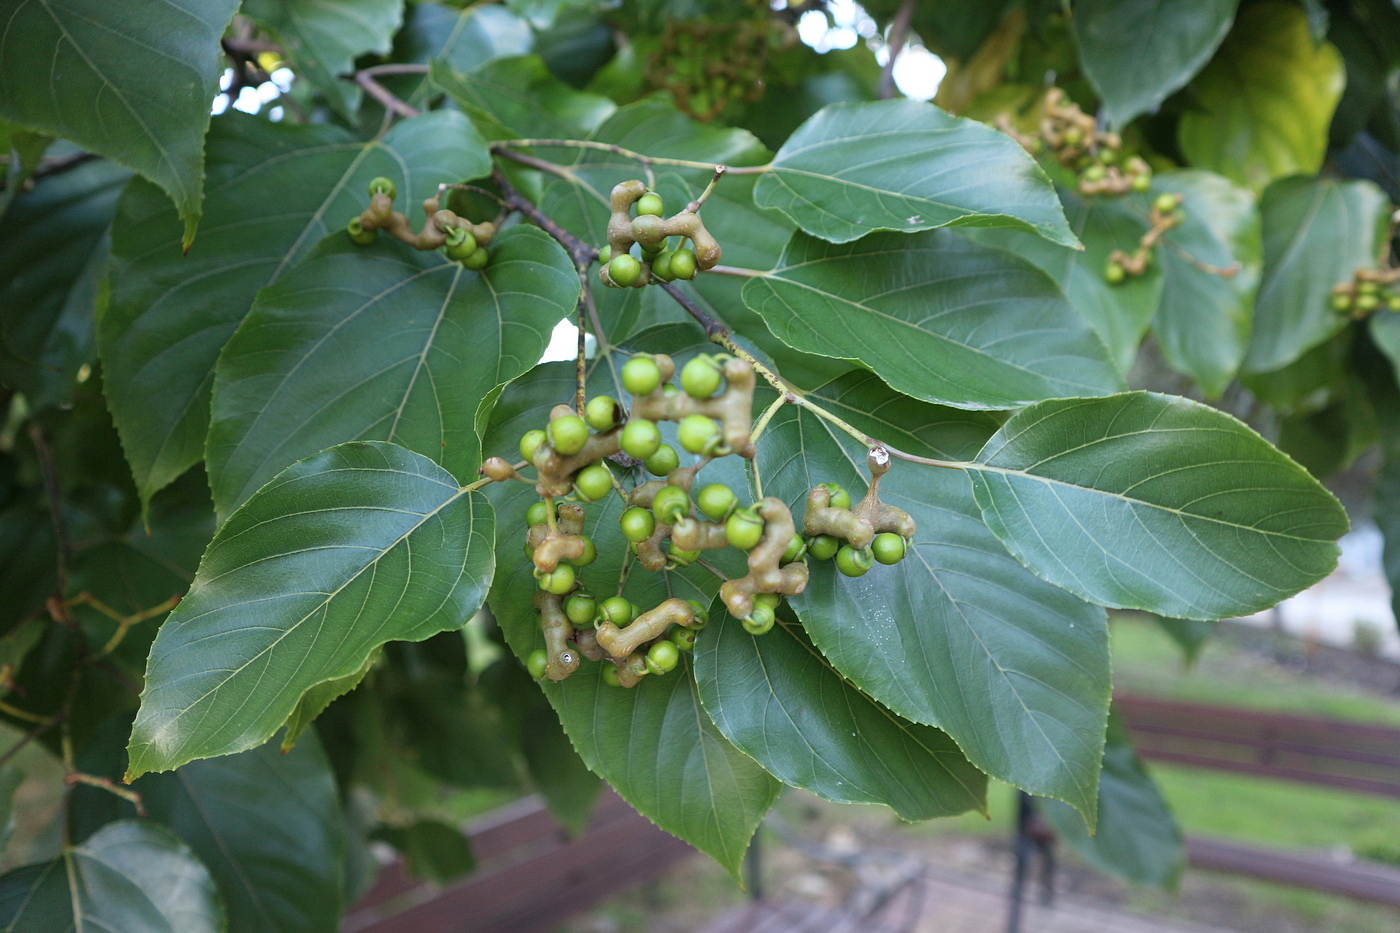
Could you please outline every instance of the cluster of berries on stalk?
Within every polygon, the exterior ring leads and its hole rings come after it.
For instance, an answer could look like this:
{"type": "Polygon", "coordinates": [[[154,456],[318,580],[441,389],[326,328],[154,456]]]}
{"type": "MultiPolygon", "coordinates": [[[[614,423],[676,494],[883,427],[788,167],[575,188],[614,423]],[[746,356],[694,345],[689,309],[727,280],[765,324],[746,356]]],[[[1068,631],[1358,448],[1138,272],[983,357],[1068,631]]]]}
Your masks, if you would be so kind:
{"type": "Polygon", "coordinates": [[[1105,280],[1112,285],[1122,284],[1131,276],[1142,276],[1152,262],[1152,250],[1164,234],[1182,223],[1185,217],[1181,207],[1183,199],[1179,193],[1161,193],[1152,201],[1149,217],[1150,227],[1142,236],[1136,249],[1131,252],[1116,249],[1111,253],[1103,274],[1105,280]]]}
{"type": "Polygon", "coordinates": [[[1100,130],[1093,116],[1085,113],[1058,88],[1051,88],[1045,96],[1042,117],[1035,135],[1020,133],[1006,116],[998,119],[998,127],[1014,138],[1033,155],[1048,153],[1065,167],[1077,173],[1077,190],[1086,197],[1147,192],[1152,186],[1152,170],[1142,156],[1126,154],[1120,134],[1100,130]]]}
{"type": "MultiPolygon", "coordinates": [[[[755,372],[750,362],[724,354],[695,356],[681,369],[677,386],[675,363],[667,354],[635,355],[622,367],[621,383],[633,399],[629,416],[616,399],[598,395],[587,402],[582,416],[565,404],[554,407],[546,427],[525,432],[520,441],[520,457],[537,472],[533,484],[542,499],[529,507],[525,548],[539,588],[534,598],[546,647],[531,654],[526,665],[533,676],[559,681],[573,673],[584,660],[602,662],[604,681],[624,688],[674,669],[709,618],[705,605],[673,597],[645,610],[620,594],[601,598],[581,579],[598,554],[585,530],[585,508],[615,494],[625,500],[619,526],[638,568],[654,573],[702,562],[706,551],[733,548],[746,554],[747,574],[723,581],[719,598],[750,634],[761,635],[772,629],[783,598],[803,592],[809,579],[808,556],[836,560],[837,569],[851,577],[866,573],[875,562],[893,564],[903,557],[916,527],[906,512],[878,501],[879,478],[889,467],[882,448],[871,454],[872,481],[867,495],[853,507],[849,493],[830,483],[810,491],[801,535],[785,502],[770,496],[744,506],[731,488],[717,482],[699,487],[696,476],[710,461],[728,455],[753,458],[752,413],[755,372]],[[656,477],[626,489],[608,462],[638,466],[656,477]],[[662,441],[658,421],[677,422],[678,445],[695,460],[682,467],[680,451],[662,441]]],[[[492,480],[525,479],[505,459],[493,457],[480,470],[492,480]]]]}
{"type": "Polygon", "coordinates": [[[774,18],[767,4],[759,3],[755,16],[731,22],[685,20],[668,22],[660,38],[657,49],[647,57],[646,78],[653,87],[664,88],[670,92],[678,109],[704,123],[721,115],[734,102],[758,102],[765,91],[763,73],[770,50],[792,45],[800,41],[794,29],[774,18]]]}
{"type": "Polygon", "coordinates": [[[1381,310],[1400,312],[1400,287],[1396,284],[1400,276],[1400,269],[1376,269],[1362,268],[1355,271],[1352,282],[1341,283],[1331,288],[1330,307],[1338,314],[1355,319],[1363,319],[1381,310]]]}
{"type": "Polygon", "coordinates": [[[599,278],[604,285],[617,288],[636,287],[679,279],[692,280],[698,271],[711,269],[718,263],[722,252],[718,243],[706,229],[698,213],[700,202],[692,202],[683,210],[668,218],[663,217],[665,209],[663,199],[637,179],[617,185],[611,193],[607,244],[600,252],[599,278]]]}
{"type": "Polygon", "coordinates": [[[440,207],[440,196],[428,198],[422,203],[426,218],[421,230],[414,231],[407,217],[392,208],[397,192],[393,180],[377,176],[369,184],[370,204],[363,212],[349,221],[346,227],[348,235],[355,244],[365,247],[373,244],[381,230],[419,250],[441,249],[448,258],[474,271],[483,270],[489,261],[489,245],[497,231],[493,222],[474,223],[450,210],[440,207]]]}

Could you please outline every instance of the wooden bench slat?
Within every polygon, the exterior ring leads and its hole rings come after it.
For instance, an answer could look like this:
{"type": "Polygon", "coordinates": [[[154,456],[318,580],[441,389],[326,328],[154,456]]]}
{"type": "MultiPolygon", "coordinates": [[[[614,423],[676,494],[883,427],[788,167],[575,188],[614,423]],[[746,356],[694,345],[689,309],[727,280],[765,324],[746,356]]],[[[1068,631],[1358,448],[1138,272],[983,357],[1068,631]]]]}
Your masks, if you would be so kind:
{"type": "Polygon", "coordinates": [[[1316,889],[1359,899],[1400,907],[1400,869],[1374,864],[1338,863],[1327,858],[1193,836],[1186,839],[1188,860],[1192,865],[1235,873],[1270,881],[1316,889]]]}

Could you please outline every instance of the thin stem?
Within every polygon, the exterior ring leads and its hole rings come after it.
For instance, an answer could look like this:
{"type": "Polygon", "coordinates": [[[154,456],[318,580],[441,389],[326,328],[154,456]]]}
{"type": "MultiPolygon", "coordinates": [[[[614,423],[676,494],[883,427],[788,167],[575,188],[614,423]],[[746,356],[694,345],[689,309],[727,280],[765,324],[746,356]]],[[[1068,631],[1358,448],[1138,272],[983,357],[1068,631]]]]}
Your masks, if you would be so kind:
{"type": "Polygon", "coordinates": [[[903,0],[890,29],[887,50],[889,56],[881,72],[878,87],[878,97],[883,100],[894,97],[895,88],[893,76],[893,72],[896,61],[904,49],[911,20],[915,5],[915,0],[903,0]]]}
{"type": "Polygon", "coordinates": [[[20,709],[0,699],[0,713],[25,721],[33,723],[52,723],[52,717],[33,713],[25,710],[20,709]]]}
{"type": "Polygon", "coordinates": [[[396,63],[388,63],[360,69],[360,73],[367,74],[372,76],[385,75],[418,74],[427,74],[430,69],[428,65],[424,64],[396,63]]]}
{"type": "Polygon", "coordinates": [[[582,180],[572,172],[565,168],[554,163],[508,149],[498,149],[493,147],[492,151],[496,155],[540,171],[547,173],[576,184],[583,184],[582,180]]]}
{"type": "Polygon", "coordinates": [[[714,173],[709,183],[698,198],[690,202],[686,207],[686,212],[697,213],[703,206],[705,202],[715,189],[727,170],[726,166],[717,164],[714,168],[714,173]]]}
{"type": "Polygon", "coordinates": [[[580,418],[584,417],[587,400],[586,392],[587,374],[586,343],[586,304],[583,296],[589,291],[585,281],[577,305],[577,344],[576,367],[576,407],[577,413],[580,418]]]}
{"type": "Polygon", "coordinates": [[[440,202],[445,191],[450,190],[460,190],[478,193],[491,199],[503,204],[503,200],[498,193],[482,187],[470,184],[463,184],[443,183],[438,185],[438,197],[440,202]]]}
{"type": "Polygon", "coordinates": [[[780,393],[764,412],[756,423],[751,433],[751,441],[755,443],[759,440],[773,417],[780,408],[787,403],[786,393],[780,393]]]}
{"type": "MultiPolygon", "coordinates": [[[[491,145],[492,152],[503,156],[512,148],[568,148],[604,151],[636,161],[644,165],[665,165],[686,168],[713,170],[718,166],[713,162],[709,162],[648,156],[618,145],[586,140],[529,138],[497,141],[491,145]]],[[[726,170],[731,174],[762,174],[768,172],[772,165],[731,167],[726,170]]]]}
{"type": "Polygon", "coordinates": [[[908,453],[863,432],[833,413],[795,392],[789,392],[785,400],[807,410],[841,430],[868,448],[881,448],[892,456],[906,461],[944,468],[962,470],[968,469],[969,464],[964,462],[950,461],[924,457],[908,453]]]}
{"type": "Polygon", "coordinates": [[[146,813],[140,793],[130,789],[121,787],[110,779],[74,771],[65,775],[65,782],[69,785],[81,784],[98,788],[106,791],[132,804],[135,808],[138,816],[145,817],[146,813]]]}
{"type": "Polygon", "coordinates": [[[712,273],[747,278],[761,277],[766,274],[762,271],[724,265],[720,264],[712,267],[705,271],[712,273]]]}
{"type": "Polygon", "coordinates": [[[563,246],[569,254],[576,268],[585,268],[598,258],[598,251],[560,226],[520,193],[499,169],[493,169],[492,180],[502,192],[504,205],[510,209],[519,212],[538,226],[563,246]]]}
{"type": "Polygon", "coordinates": [[[723,581],[729,580],[726,575],[711,563],[702,558],[698,558],[691,562],[697,565],[708,571],[718,578],[723,581]]]}
{"type": "Polygon", "coordinates": [[[421,111],[402,100],[378,82],[368,70],[354,72],[353,81],[362,88],[389,111],[398,115],[409,118],[419,116],[421,111]]]}
{"type": "Polygon", "coordinates": [[[52,717],[38,724],[23,736],[12,746],[0,755],[0,768],[6,764],[26,746],[32,741],[40,737],[57,723],[57,719],[52,717]]]}

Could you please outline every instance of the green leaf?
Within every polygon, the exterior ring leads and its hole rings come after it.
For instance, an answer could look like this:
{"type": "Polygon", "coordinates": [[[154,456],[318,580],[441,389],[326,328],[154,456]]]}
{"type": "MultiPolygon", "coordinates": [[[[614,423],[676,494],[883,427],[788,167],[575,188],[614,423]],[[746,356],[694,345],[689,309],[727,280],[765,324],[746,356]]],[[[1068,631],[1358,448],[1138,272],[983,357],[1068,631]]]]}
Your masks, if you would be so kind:
{"type": "Polygon", "coordinates": [[[476,864],[469,842],[459,829],[437,821],[421,820],[402,827],[386,827],[376,832],[375,836],[389,843],[403,855],[410,873],[413,877],[430,881],[436,884],[445,884],[473,870],[476,864]]]}
{"type": "Polygon", "coordinates": [[[208,868],[226,904],[230,931],[255,930],[265,933],[335,933],[341,910],[341,876],[346,844],[344,821],[334,776],[314,733],[285,754],[274,741],[240,754],[187,764],[171,775],[153,775],[136,783],[151,817],[171,827],[208,868]]]}
{"type": "Polygon", "coordinates": [[[44,134],[30,132],[0,120],[0,215],[4,214],[15,195],[23,189],[53,140],[44,134]]]}
{"type": "Polygon", "coordinates": [[[1177,370],[1191,376],[1209,397],[1222,393],[1245,357],[1255,290],[1259,279],[1260,257],[1259,221],[1252,193],[1208,172],[1187,171],[1158,174],[1152,191],[1182,194],[1183,223],[1169,231],[1153,256],[1162,269],[1162,297],[1152,322],[1163,357],[1177,370]]]}
{"type": "Polygon", "coordinates": [[[131,173],[110,162],[99,159],[44,181],[39,187],[16,198],[5,214],[0,237],[0,382],[25,394],[28,404],[35,409],[71,403],[80,369],[93,358],[93,319],[108,254],[108,230],[117,196],[131,173]]]}
{"type": "Polygon", "coordinates": [[[161,629],[150,654],[140,710],[130,737],[128,778],[262,745],[288,719],[307,689],[356,672],[375,648],[391,640],[417,640],[462,625],[479,607],[493,572],[494,519],[482,496],[462,490],[449,474],[425,458],[387,443],[355,442],[330,449],[291,466],[252,496],[222,527],[206,552],[191,590],[161,629]]]}
{"type": "Polygon", "coordinates": [[[1383,537],[1383,568],[1392,592],[1391,603],[1396,619],[1400,621],[1400,459],[1391,452],[1385,459],[1377,477],[1371,515],[1383,537]]]}
{"type": "Polygon", "coordinates": [[[1330,303],[1332,286],[1351,283],[1356,269],[1376,267],[1380,248],[1385,242],[1390,199],[1371,182],[1295,177],[1277,181],[1265,190],[1260,205],[1263,227],[1264,272],[1256,304],[1254,332],[1245,367],[1252,372],[1267,372],[1286,366],[1346,327],[1349,319],[1333,310],[1330,303]]]}
{"type": "Polygon", "coordinates": [[[361,95],[359,85],[340,76],[355,71],[355,58],[368,53],[383,55],[390,51],[391,39],[403,21],[403,3],[392,0],[339,0],[331,5],[320,0],[244,0],[241,13],[256,20],[275,35],[297,75],[306,79],[323,94],[332,108],[347,121],[353,120],[361,95]]]}
{"type": "Polygon", "coordinates": [[[1206,642],[1213,636],[1217,625],[1213,622],[1153,616],[1153,620],[1180,648],[1188,666],[1194,664],[1206,642]]]}
{"type": "Polygon", "coordinates": [[[555,818],[575,836],[581,836],[590,818],[602,783],[587,767],[574,749],[551,706],[536,694],[536,701],[521,718],[519,736],[520,746],[532,779],[555,818]]]}
{"type": "Polygon", "coordinates": [[[1251,614],[1269,607],[1327,575],[1338,559],[1336,541],[1348,528],[1345,512],[1335,498],[1302,469],[1245,425],[1221,411],[1182,398],[1139,392],[1102,399],[1046,401],[1016,413],[986,445],[969,474],[987,525],[1026,566],[1045,579],[1095,603],[1111,607],[1143,609],[1167,616],[1207,620],[1251,614]]]}
{"type": "Polygon", "coordinates": [[[1397,369],[1400,369],[1400,314],[1386,311],[1381,311],[1371,316],[1366,324],[1373,341],[1397,369]]]}
{"type": "Polygon", "coordinates": [[[1133,252],[1147,229],[1143,213],[1122,198],[1083,198],[1069,188],[1056,186],[1072,230],[1085,246],[1081,252],[1044,239],[1005,229],[969,229],[959,232],[975,241],[1009,251],[1035,264],[1057,282],[1074,309],[1091,324],[1110,352],[1110,356],[1121,373],[1128,373],[1161,298],[1163,281],[1157,265],[1149,266],[1143,275],[1131,276],[1117,286],[1107,282],[1104,276],[1113,251],[1133,252]]]}
{"type": "Polygon", "coordinates": [[[1313,41],[1304,10],[1282,0],[1268,0],[1245,7],[1215,58],[1190,85],[1196,104],[1180,118],[1179,139],[1183,154],[1193,166],[1216,172],[1259,192],[1274,179],[1296,173],[1313,174],[1320,168],[1326,151],[1328,127],[1344,86],[1345,74],[1341,57],[1331,43],[1313,41]]]}
{"type": "Polygon", "coordinates": [[[329,232],[339,229],[367,205],[367,182],[380,174],[396,181],[400,209],[417,215],[416,203],[436,193],[437,185],[487,174],[491,163],[484,143],[461,113],[437,112],[397,123],[382,139],[361,144],[333,126],[295,127],[233,113],[214,121],[209,143],[207,225],[199,244],[186,256],[172,232],[173,213],[151,185],[134,181],[120,199],[113,231],[110,302],[97,326],[108,401],[140,494],[145,501],[203,457],[215,363],[223,347],[249,309],[258,290],[281,276],[329,232]]]}
{"type": "Polygon", "coordinates": [[[810,235],[841,244],[879,230],[914,232],[952,225],[1011,227],[1032,232],[1066,245],[1077,245],[1047,177],[1023,148],[1002,133],[975,121],[952,116],[927,103],[902,100],[829,105],[801,125],[780,149],[754,190],[757,205],[782,210],[810,235]]]}
{"type": "Polygon", "coordinates": [[[480,464],[480,446],[475,431],[476,404],[484,395],[534,366],[548,344],[553,326],[575,309],[581,283],[567,255],[555,241],[538,228],[517,225],[492,240],[490,264],[478,274],[433,252],[421,252],[387,237],[366,250],[334,234],[300,264],[263,291],[218,360],[206,459],[217,512],[225,517],[281,468],[318,450],[351,440],[386,440],[424,454],[464,481],[480,464]]]}
{"type": "Polygon", "coordinates": [[[1073,7],[1072,27],[1084,73],[1102,101],[1102,115],[1109,126],[1122,127],[1142,113],[1155,113],[1167,97],[1184,86],[1204,66],[1228,34],[1239,0],[1082,0],[1073,7]]]}
{"type": "Polygon", "coordinates": [[[537,55],[492,60],[469,74],[462,74],[444,61],[432,61],[430,75],[432,82],[448,94],[473,120],[480,131],[489,139],[538,138],[572,138],[585,136],[610,116],[617,108],[608,98],[574,89],[552,75],[537,55]]]}
{"type": "MultiPolygon", "coordinates": [[[[433,2],[416,2],[407,4],[404,26],[395,38],[393,61],[426,64],[438,58],[454,72],[468,73],[494,58],[523,55],[531,51],[535,39],[528,23],[504,7],[497,5],[473,5],[461,10],[433,2]]],[[[427,75],[382,75],[380,81],[411,103],[421,103],[434,86],[427,75]]]]}
{"type": "Polygon", "coordinates": [[[1107,394],[1122,389],[1122,381],[1097,334],[1073,310],[1056,284],[1041,270],[1010,253],[971,242],[950,230],[909,235],[876,234],[852,244],[832,245],[799,232],[793,236],[777,270],[749,281],[741,292],[745,304],[764,319],[777,337],[796,349],[834,358],[860,360],[898,391],[926,400],[968,408],[1008,408],[1051,397],[1107,394]]]}
{"type": "Polygon", "coordinates": [[[6,593],[6,599],[0,601],[0,631],[10,632],[15,624],[43,606],[45,599],[53,593],[57,553],[52,523],[46,509],[41,508],[36,501],[20,500],[0,510],[0,592],[6,593]]]}
{"type": "Polygon", "coordinates": [[[854,687],[817,650],[799,624],[783,619],[764,636],[752,636],[716,602],[714,617],[695,655],[696,677],[707,713],[728,739],[786,784],[802,788],[839,803],[886,803],[902,818],[910,821],[986,809],[986,776],[969,764],[952,739],[939,730],[902,719],[854,687]]]}
{"type": "Polygon", "coordinates": [[[1131,882],[1174,889],[1186,863],[1184,838],[1157,786],[1134,751],[1117,716],[1111,716],[1099,787],[1097,832],[1091,836],[1073,810],[1056,800],[1042,801],[1042,812],[1059,839],[1098,870],[1131,882]]]}
{"type": "MultiPolygon", "coordinates": [[[[648,676],[634,689],[613,688],[602,682],[598,664],[586,663],[566,680],[542,685],[577,753],[592,771],[610,782],[622,798],[662,828],[688,841],[736,875],[749,840],[782,786],[723,737],[703,710],[688,663],[663,676],[648,676]]],[[[588,508],[587,532],[597,545],[598,559],[579,574],[592,593],[621,593],[646,609],[671,596],[699,599],[708,605],[719,581],[698,567],[652,574],[633,566],[622,584],[626,543],[617,524],[623,505],[614,495],[588,508]]],[[[491,594],[491,607],[513,651],[520,659],[544,644],[532,599],[537,586],[520,549],[525,530],[523,515],[536,494],[522,483],[501,483],[487,489],[508,533],[497,542],[498,573],[491,594]]],[[[573,396],[575,372],[573,363],[545,364],[510,385],[502,395],[484,451],[513,456],[523,431],[546,424],[550,407],[573,396]]],[[[655,343],[637,343],[637,349],[678,351],[705,342],[695,327],[658,328],[655,343]]],[[[708,466],[699,480],[742,487],[742,469],[728,457],[708,466]]],[[[616,362],[598,361],[590,372],[590,391],[624,397],[613,378],[616,362]]]]}
{"type": "Polygon", "coordinates": [[[355,689],[363,680],[379,659],[380,652],[378,648],[369,653],[360,669],[344,677],[320,683],[305,692],[287,721],[282,746],[283,753],[290,751],[297,743],[301,735],[332,702],[355,689]]]}
{"type": "MultiPolygon", "coordinates": [[[[841,576],[829,562],[814,562],[807,591],[789,600],[819,651],[857,688],[903,718],[939,728],[951,736],[971,762],[986,773],[1036,793],[1064,798],[1091,819],[1110,687],[1107,631],[1103,611],[1039,580],[1014,560],[984,526],[965,480],[954,471],[900,462],[881,480],[881,499],[907,511],[918,525],[909,555],[895,566],[879,566],[858,580],[841,576]]],[[[969,459],[997,427],[991,415],[938,408],[895,395],[871,373],[853,373],[811,394],[811,399],[868,433],[913,454],[942,459],[969,459]]],[[[785,499],[800,517],[807,490],[821,482],[837,481],[857,497],[866,486],[864,447],[809,412],[786,406],[775,415],[761,440],[756,465],[765,493],[785,499]]]]}
{"type": "Polygon", "coordinates": [[[219,40],[239,6],[238,0],[175,0],[157,5],[94,3],[89,0],[34,0],[6,3],[5,39],[0,40],[0,116],[22,127],[65,139],[133,170],[159,185],[172,199],[184,224],[183,246],[190,246],[200,219],[204,179],[204,139],[224,62],[219,40]],[[54,96],[62,88],[61,104],[54,96]]]}
{"type": "Polygon", "coordinates": [[[52,862],[23,867],[0,878],[0,923],[5,931],[17,933],[60,933],[89,930],[136,931],[143,933],[221,933],[226,929],[224,911],[211,875],[179,838],[160,826],[132,821],[119,821],[108,825],[52,862]]]}

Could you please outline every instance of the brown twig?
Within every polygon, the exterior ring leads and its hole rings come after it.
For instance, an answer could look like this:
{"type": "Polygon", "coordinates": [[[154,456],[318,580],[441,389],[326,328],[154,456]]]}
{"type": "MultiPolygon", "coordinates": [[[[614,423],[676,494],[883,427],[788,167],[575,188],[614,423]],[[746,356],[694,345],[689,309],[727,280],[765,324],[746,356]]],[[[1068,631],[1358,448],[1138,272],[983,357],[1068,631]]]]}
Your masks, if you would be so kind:
{"type": "Polygon", "coordinates": [[[395,95],[381,84],[366,70],[355,72],[352,77],[354,82],[389,111],[403,117],[409,118],[419,116],[421,111],[405,102],[395,95]]]}
{"type": "Polygon", "coordinates": [[[878,86],[878,98],[889,99],[894,97],[895,88],[893,73],[896,61],[904,49],[916,0],[903,0],[892,23],[887,46],[888,58],[882,69],[878,86]]]}

